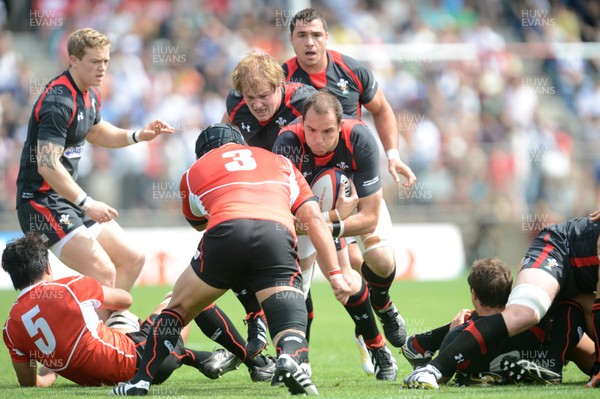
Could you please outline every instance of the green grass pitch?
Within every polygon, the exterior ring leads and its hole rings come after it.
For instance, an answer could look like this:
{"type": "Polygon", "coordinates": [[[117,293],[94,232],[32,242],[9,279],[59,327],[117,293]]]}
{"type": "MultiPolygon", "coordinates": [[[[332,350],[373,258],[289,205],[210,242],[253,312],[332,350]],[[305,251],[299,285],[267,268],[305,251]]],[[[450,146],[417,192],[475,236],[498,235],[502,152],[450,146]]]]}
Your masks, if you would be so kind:
{"type": "MultiPolygon", "coordinates": [[[[410,366],[397,349],[393,349],[399,368],[398,380],[394,382],[379,382],[372,376],[365,375],[361,368],[353,338],[353,325],[346,312],[336,301],[326,282],[316,282],[312,284],[316,318],[313,325],[310,353],[314,381],[322,398],[385,398],[408,399],[443,398],[529,399],[554,397],[579,399],[594,392],[584,391],[583,385],[588,378],[572,364],[565,368],[562,385],[550,387],[521,385],[513,387],[463,388],[444,386],[438,391],[405,390],[400,387],[402,378],[410,372],[410,366]]],[[[392,297],[407,322],[408,333],[421,332],[438,326],[449,321],[460,308],[471,308],[465,277],[455,281],[433,282],[397,281],[392,290],[392,297]]],[[[150,395],[157,397],[184,398],[208,397],[213,398],[249,398],[290,397],[289,393],[283,388],[272,387],[267,383],[252,383],[246,368],[243,364],[239,370],[227,374],[217,380],[209,380],[191,368],[183,366],[165,383],[151,388],[150,395]]],[[[59,377],[54,387],[45,389],[19,388],[5,345],[0,346],[0,397],[29,398],[107,397],[109,387],[95,388],[83,388],[59,377]]],[[[169,287],[143,287],[133,290],[134,302],[132,311],[144,318],[160,300],[169,287]]],[[[242,322],[243,310],[232,294],[228,292],[218,303],[234,321],[244,337],[247,332],[242,322]]],[[[202,350],[214,350],[215,344],[203,335],[193,324],[187,346],[202,350]]],[[[17,295],[14,291],[0,291],[0,312],[3,324],[9,308],[17,295]]],[[[271,344],[266,350],[273,355],[273,348],[271,344]]],[[[98,367],[110,367],[110,365],[98,365],[98,367]]]]}

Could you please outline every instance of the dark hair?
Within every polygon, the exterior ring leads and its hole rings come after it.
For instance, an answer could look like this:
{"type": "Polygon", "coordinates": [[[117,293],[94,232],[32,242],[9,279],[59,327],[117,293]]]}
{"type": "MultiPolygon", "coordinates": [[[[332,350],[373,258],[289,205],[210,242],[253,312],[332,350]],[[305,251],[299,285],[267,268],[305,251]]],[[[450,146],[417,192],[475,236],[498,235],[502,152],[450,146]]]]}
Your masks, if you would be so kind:
{"type": "Polygon", "coordinates": [[[481,304],[488,307],[496,308],[505,306],[511,291],[513,281],[511,271],[506,264],[499,259],[495,257],[493,258],[479,259],[474,262],[467,278],[469,286],[473,289],[481,304]]]}
{"type": "Polygon", "coordinates": [[[333,110],[338,125],[340,124],[343,116],[343,109],[341,104],[336,97],[325,90],[321,90],[306,99],[303,104],[302,113],[303,119],[312,107],[316,113],[320,115],[326,114],[331,110],[333,110]]]}
{"type": "Polygon", "coordinates": [[[2,255],[2,267],[10,276],[15,289],[20,290],[39,281],[42,277],[48,266],[48,250],[46,245],[39,234],[32,232],[28,232],[25,236],[11,241],[7,245],[2,255]]]}
{"type": "Polygon", "coordinates": [[[300,21],[304,23],[309,23],[314,20],[319,19],[321,20],[325,31],[327,32],[327,23],[323,16],[319,12],[312,8],[306,8],[296,13],[292,18],[290,25],[290,34],[293,35],[294,30],[298,22],[300,21]]]}

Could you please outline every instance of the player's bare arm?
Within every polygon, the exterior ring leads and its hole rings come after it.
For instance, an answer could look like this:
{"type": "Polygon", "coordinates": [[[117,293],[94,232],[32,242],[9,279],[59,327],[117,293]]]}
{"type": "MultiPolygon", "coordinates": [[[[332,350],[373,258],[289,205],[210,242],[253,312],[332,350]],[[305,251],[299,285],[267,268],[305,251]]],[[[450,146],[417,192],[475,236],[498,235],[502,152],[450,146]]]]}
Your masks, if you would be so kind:
{"type": "Polygon", "coordinates": [[[101,121],[92,127],[86,137],[87,141],[96,145],[108,148],[120,148],[143,141],[150,141],[162,134],[171,134],[175,132],[174,128],[164,121],[160,120],[156,120],[146,125],[142,130],[131,130],[119,128],[105,121],[101,121]]]}
{"type": "Polygon", "coordinates": [[[405,187],[410,187],[416,182],[416,177],[412,171],[400,158],[398,150],[398,136],[396,120],[392,107],[385,98],[383,92],[379,86],[373,99],[368,103],[364,104],[365,108],[371,112],[373,117],[377,132],[387,156],[388,160],[388,169],[397,184],[401,182],[398,174],[403,175],[407,180],[404,184],[405,187]]]}
{"type": "Polygon", "coordinates": [[[351,289],[348,283],[343,276],[342,272],[338,264],[336,251],[329,228],[321,214],[318,204],[314,201],[308,201],[301,206],[297,211],[295,216],[298,220],[305,228],[309,236],[319,255],[319,266],[325,276],[329,276],[331,285],[337,300],[345,304],[351,294],[351,289]]]}
{"type": "Polygon", "coordinates": [[[352,236],[372,233],[375,229],[379,220],[380,208],[380,204],[382,200],[382,189],[379,189],[378,191],[366,197],[360,198],[358,203],[357,212],[343,219],[344,227],[344,236],[352,236]]]}
{"type": "MultiPolygon", "coordinates": [[[[37,362],[14,362],[13,360],[12,364],[16,374],[20,386],[25,387],[48,387],[54,384],[57,377],[56,373],[49,370],[42,372],[38,375],[37,372],[37,362]]],[[[43,366],[42,369],[46,369],[43,366]]]]}
{"type": "Polygon", "coordinates": [[[60,158],[64,151],[64,147],[56,144],[50,141],[38,140],[37,153],[36,157],[38,164],[38,172],[56,193],[78,206],[85,199],[85,211],[92,219],[100,223],[107,222],[118,216],[118,212],[114,209],[100,201],[96,201],[86,195],[81,187],[76,183],[68,172],[60,162],[60,158]],[[80,198],[83,192],[85,198],[80,198]]]}
{"type": "Polygon", "coordinates": [[[100,308],[106,309],[117,310],[126,310],[132,305],[133,299],[130,293],[122,289],[104,286],[102,286],[104,296],[104,300],[100,308]]]}
{"type": "Polygon", "coordinates": [[[43,140],[39,140],[37,146],[36,156],[38,168],[38,172],[50,186],[53,190],[66,199],[74,203],[81,192],[83,191],[60,162],[60,159],[64,151],[64,147],[50,141],[43,140]]]}

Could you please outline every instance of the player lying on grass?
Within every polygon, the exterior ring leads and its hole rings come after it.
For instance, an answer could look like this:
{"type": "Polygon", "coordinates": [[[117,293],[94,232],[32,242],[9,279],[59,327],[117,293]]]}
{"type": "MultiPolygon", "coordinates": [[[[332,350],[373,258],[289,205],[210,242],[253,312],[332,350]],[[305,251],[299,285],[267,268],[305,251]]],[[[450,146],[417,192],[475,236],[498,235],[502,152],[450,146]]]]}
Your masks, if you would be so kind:
{"type": "Polygon", "coordinates": [[[502,312],[476,320],[461,332],[426,365],[415,370],[404,379],[404,387],[438,389],[438,383],[446,381],[453,375],[458,364],[470,361],[507,339],[525,331],[539,323],[547,313],[551,305],[581,294],[596,292],[592,313],[592,337],[595,344],[595,363],[587,387],[596,387],[599,379],[600,362],[598,358],[600,339],[600,300],[598,288],[598,278],[599,268],[598,249],[600,232],[599,211],[587,217],[574,219],[558,224],[551,225],[541,231],[531,244],[517,274],[516,282],[511,292],[505,308],[502,312]]]}
{"type": "Polygon", "coordinates": [[[241,281],[245,281],[256,295],[266,316],[273,343],[278,353],[275,378],[286,385],[292,394],[317,394],[317,389],[301,366],[308,361],[308,343],[305,338],[306,310],[302,289],[302,277],[298,263],[294,218],[305,227],[312,242],[322,254],[321,270],[328,276],[335,296],[342,304],[347,302],[350,289],[339,268],[331,235],[314,196],[302,174],[287,159],[260,148],[246,146],[242,135],[233,125],[220,123],[208,127],[199,134],[195,148],[197,161],[182,175],[180,187],[183,213],[188,222],[204,233],[193,258],[174,286],[173,295],[166,309],[161,312],[148,339],[139,370],[132,379],[111,391],[116,395],[144,395],[148,393],[159,366],[179,338],[180,332],[199,312],[241,281]]]}
{"type": "MultiPolygon", "coordinates": [[[[589,374],[594,361],[593,344],[587,335],[579,335],[585,328],[585,320],[580,303],[571,300],[561,302],[552,313],[553,328],[549,329],[550,312],[542,322],[526,331],[506,340],[469,362],[463,362],[457,365],[456,384],[461,385],[480,385],[507,384],[525,381],[547,384],[559,383],[561,379],[562,367],[568,358],[575,360],[581,370],[589,374]]],[[[463,309],[454,318],[452,322],[433,330],[410,336],[401,351],[411,365],[416,368],[430,361],[436,351],[446,346],[462,331],[477,319],[499,313],[504,309],[511,290],[512,280],[510,269],[497,258],[488,258],[475,261],[467,278],[474,310],[463,309]]]]}
{"type": "MultiPolygon", "coordinates": [[[[2,254],[2,268],[9,273],[15,289],[21,291],[4,326],[3,337],[10,354],[19,384],[28,387],[48,387],[54,383],[58,375],[84,386],[113,385],[131,378],[135,373],[147,336],[158,314],[165,307],[166,302],[161,303],[136,332],[125,333],[108,327],[100,321],[95,308],[126,309],[132,304],[132,296],[125,290],[103,286],[93,278],[84,275],[54,280],[46,246],[37,233],[29,232],[23,237],[9,243],[2,254]],[[37,362],[44,366],[37,374],[37,362]]],[[[214,379],[222,362],[232,358],[231,354],[222,350],[214,353],[192,350],[184,347],[183,341],[179,340],[157,373],[156,384],[165,381],[172,372],[183,364],[194,367],[214,379]]]]}

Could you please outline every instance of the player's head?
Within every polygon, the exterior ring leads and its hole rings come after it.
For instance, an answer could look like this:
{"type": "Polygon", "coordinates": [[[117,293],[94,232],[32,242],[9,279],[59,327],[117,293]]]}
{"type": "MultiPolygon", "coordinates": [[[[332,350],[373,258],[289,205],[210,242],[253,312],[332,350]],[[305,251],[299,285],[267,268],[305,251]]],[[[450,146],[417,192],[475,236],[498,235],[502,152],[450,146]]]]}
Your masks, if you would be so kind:
{"type": "Polygon", "coordinates": [[[274,58],[267,54],[253,51],[242,58],[235,67],[232,73],[232,81],[234,89],[242,94],[251,112],[259,121],[263,122],[271,119],[281,104],[281,94],[279,91],[285,80],[283,69],[279,63],[274,58]]]}
{"type": "Polygon", "coordinates": [[[200,158],[211,150],[222,146],[228,143],[246,144],[242,135],[232,124],[217,123],[209,126],[200,133],[195,144],[196,159],[200,158]]]}
{"type": "Polygon", "coordinates": [[[502,308],[505,306],[511,291],[513,279],[510,268],[503,262],[499,258],[491,258],[479,259],[474,262],[467,278],[468,283],[482,306],[493,308],[502,308]]]}
{"type": "Polygon", "coordinates": [[[290,25],[290,40],[298,61],[301,67],[311,73],[319,71],[327,66],[326,48],[328,36],[327,23],[321,14],[317,11],[311,8],[307,8],[295,14],[292,18],[290,25]]]}
{"type": "Polygon", "coordinates": [[[12,241],[8,243],[2,255],[2,268],[9,273],[14,287],[19,290],[40,281],[45,273],[49,266],[48,259],[48,250],[40,235],[29,231],[24,237],[12,241]]]}
{"type": "Polygon", "coordinates": [[[103,34],[93,29],[87,28],[75,31],[68,37],[68,43],[69,69],[76,83],[80,89],[87,90],[88,87],[101,85],[103,79],[108,65],[110,48],[110,40],[103,34]]]}
{"type": "Polygon", "coordinates": [[[324,155],[334,150],[339,140],[339,133],[343,124],[342,118],[343,114],[342,105],[336,97],[325,91],[319,91],[304,101],[302,112],[302,123],[305,136],[308,145],[313,153],[318,156],[324,155]]]}

